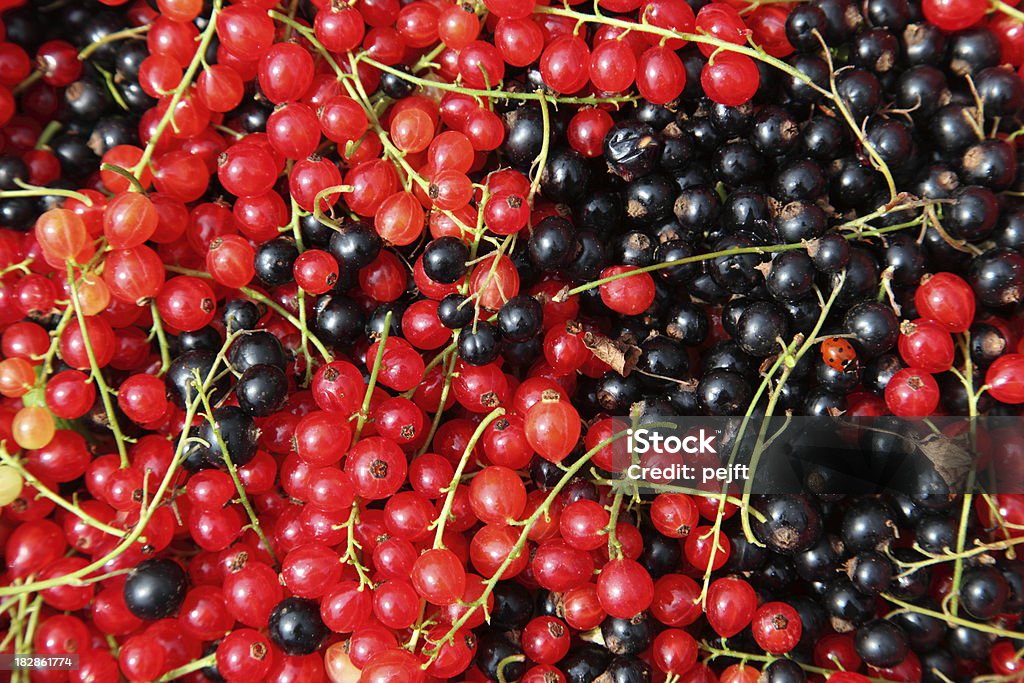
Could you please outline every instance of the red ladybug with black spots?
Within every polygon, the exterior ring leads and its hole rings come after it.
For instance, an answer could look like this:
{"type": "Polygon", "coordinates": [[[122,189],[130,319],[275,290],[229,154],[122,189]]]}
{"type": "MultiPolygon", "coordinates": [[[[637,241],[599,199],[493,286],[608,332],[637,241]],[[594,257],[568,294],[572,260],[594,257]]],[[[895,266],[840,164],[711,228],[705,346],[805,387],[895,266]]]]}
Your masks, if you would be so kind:
{"type": "Polygon", "coordinates": [[[821,351],[822,357],[825,363],[837,371],[843,371],[848,368],[850,364],[856,360],[856,351],[852,345],[848,340],[838,337],[832,337],[822,342],[821,347],[821,351]]]}

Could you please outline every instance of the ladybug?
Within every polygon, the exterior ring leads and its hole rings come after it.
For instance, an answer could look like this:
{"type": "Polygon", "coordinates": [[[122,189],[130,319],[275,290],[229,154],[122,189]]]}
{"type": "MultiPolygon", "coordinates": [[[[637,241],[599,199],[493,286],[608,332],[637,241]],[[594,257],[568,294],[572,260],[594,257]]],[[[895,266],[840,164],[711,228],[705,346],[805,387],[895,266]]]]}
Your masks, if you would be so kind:
{"type": "Polygon", "coordinates": [[[852,345],[848,340],[837,337],[832,337],[821,343],[821,352],[823,360],[829,366],[838,371],[843,371],[848,368],[850,364],[856,360],[856,351],[852,345]]]}

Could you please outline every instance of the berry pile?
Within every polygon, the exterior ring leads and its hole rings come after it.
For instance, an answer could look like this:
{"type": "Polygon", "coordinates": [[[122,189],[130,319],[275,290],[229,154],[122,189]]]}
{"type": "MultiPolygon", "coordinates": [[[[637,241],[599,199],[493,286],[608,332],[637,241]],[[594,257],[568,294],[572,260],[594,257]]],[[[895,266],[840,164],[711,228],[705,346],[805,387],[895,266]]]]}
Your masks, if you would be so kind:
{"type": "Polygon", "coordinates": [[[992,427],[1020,416],[1024,379],[1024,12],[1004,0],[594,0],[402,0],[2,0],[0,21],[0,653],[78,656],[72,670],[15,670],[15,681],[140,681],[666,683],[999,683],[1024,680],[1024,494],[982,489],[986,465],[1021,480],[1024,433],[992,427]],[[819,490],[754,496],[743,482],[688,490],[664,484],[645,497],[616,484],[615,444],[632,424],[675,416],[731,417],[763,447],[762,417],[878,418],[862,448],[880,458],[915,452],[930,424],[897,419],[965,415],[961,439],[982,457],[965,482],[925,459],[911,490],[847,496],[819,490]]]}

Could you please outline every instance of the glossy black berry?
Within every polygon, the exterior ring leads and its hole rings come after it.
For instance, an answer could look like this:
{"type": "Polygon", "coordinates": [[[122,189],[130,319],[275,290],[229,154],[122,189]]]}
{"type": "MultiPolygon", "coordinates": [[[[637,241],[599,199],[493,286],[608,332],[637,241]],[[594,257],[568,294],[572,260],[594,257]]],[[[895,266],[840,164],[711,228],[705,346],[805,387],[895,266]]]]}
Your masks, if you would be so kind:
{"type": "Polygon", "coordinates": [[[270,614],[268,624],[268,634],[271,640],[287,654],[294,656],[311,654],[317,650],[329,631],[321,619],[318,601],[292,597],[283,600],[274,607],[270,614]]]}
{"type": "Polygon", "coordinates": [[[801,495],[776,495],[754,505],[764,517],[764,522],[757,518],[754,522],[754,534],[773,551],[789,555],[806,550],[819,540],[822,530],[821,514],[814,504],[808,497],[801,495]]]}
{"type": "Polygon", "coordinates": [[[879,355],[893,348],[898,338],[898,320],[892,310],[886,305],[876,302],[865,302],[853,306],[847,313],[844,320],[844,328],[847,333],[854,335],[854,340],[859,352],[866,357],[871,357],[879,355]]]}
{"type": "Polygon", "coordinates": [[[473,322],[475,313],[473,302],[467,300],[466,296],[456,293],[447,295],[439,302],[438,311],[438,318],[444,326],[453,329],[459,329],[473,322]]]}
{"type": "Polygon", "coordinates": [[[643,612],[631,618],[623,619],[609,616],[601,623],[601,630],[605,645],[609,652],[619,655],[640,653],[650,645],[653,636],[650,621],[646,613],[643,612]]]}
{"type": "Polygon", "coordinates": [[[960,603],[966,611],[979,620],[990,620],[1000,613],[1009,595],[1009,586],[1002,574],[997,568],[989,566],[982,566],[969,569],[963,575],[959,593],[960,603]]]}
{"type": "Polygon", "coordinates": [[[907,655],[908,649],[906,637],[902,630],[891,621],[879,619],[860,626],[854,634],[854,643],[857,653],[863,661],[872,666],[879,667],[892,667],[902,662],[907,655]]]}
{"type": "Polygon", "coordinates": [[[169,617],[175,614],[184,600],[188,582],[186,572],[178,563],[168,559],[148,559],[138,563],[125,580],[123,591],[125,604],[130,612],[138,618],[150,621],[169,617]]]}
{"type": "Polygon", "coordinates": [[[893,567],[891,561],[881,553],[869,550],[857,554],[849,563],[847,572],[854,585],[861,591],[869,595],[877,595],[887,590],[893,575],[893,567]]]}
{"type": "Polygon", "coordinates": [[[786,26],[786,35],[790,43],[800,51],[814,52],[820,49],[825,35],[828,30],[828,23],[826,15],[818,6],[811,4],[802,4],[794,8],[787,17],[786,26]]]}
{"type": "Polygon", "coordinates": [[[363,332],[366,320],[363,310],[353,298],[339,294],[335,295],[329,294],[319,298],[315,304],[314,330],[318,338],[333,346],[347,346],[356,341],[363,332]]]}
{"type": "Polygon", "coordinates": [[[973,259],[968,274],[968,280],[982,305],[999,308],[1017,303],[1024,297],[1024,258],[1017,252],[1006,249],[993,249],[973,259]]]}
{"type": "Polygon", "coordinates": [[[714,369],[704,375],[698,383],[697,392],[697,399],[702,409],[706,414],[715,416],[734,415],[743,412],[749,404],[753,391],[742,374],[722,369],[714,369]]]}
{"type": "Polygon", "coordinates": [[[874,550],[883,547],[894,538],[896,527],[891,509],[878,499],[865,498],[860,500],[847,510],[843,517],[842,526],[842,538],[847,548],[853,551],[874,550]]]}
{"type": "Polygon", "coordinates": [[[483,320],[478,320],[475,325],[464,328],[459,338],[459,354],[460,358],[471,365],[485,365],[495,360],[500,352],[500,333],[495,325],[483,320]]]}
{"type": "Polygon", "coordinates": [[[293,267],[299,252],[293,240],[284,237],[274,239],[264,243],[257,249],[254,263],[257,276],[268,286],[276,286],[285,284],[293,280],[293,267]]]}
{"type": "Polygon", "coordinates": [[[537,335],[541,331],[543,320],[543,309],[540,303],[533,297],[526,295],[519,295],[508,300],[498,312],[496,323],[499,330],[505,339],[515,342],[523,342],[537,335]]]}
{"type": "Polygon", "coordinates": [[[361,222],[345,224],[331,235],[328,248],[342,268],[357,270],[368,265],[376,258],[380,251],[382,243],[380,237],[373,228],[361,222]]]}
{"type": "Polygon", "coordinates": [[[288,381],[283,371],[278,367],[271,365],[256,365],[247,369],[241,376],[236,385],[235,391],[239,407],[251,415],[259,417],[270,415],[278,411],[284,404],[288,395],[288,381]]]}
{"type": "Polygon", "coordinates": [[[572,225],[566,219],[550,216],[540,221],[534,228],[527,244],[530,259],[536,268],[546,271],[556,270],[568,264],[575,254],[576,243],[572,225]]]}
{"type": "Polygon", "coordinates": [[[451,236],[444,236],[430,242],[425,249],[423,255],[423,268],[425,273],[431,280],[444,284],[451,284],[457,282],[466,272],[468,267],[466,263],[469,256],[469,248],[462,240],[451,236]]]}
{"type": "Polygon", "coordinates": [[[260,310],[256,304],[244,299],[231,299],[225,303],[222,318],[225,328],[228,333],[237,331],[254,329],[261,318],[260,310]]]}
{"type": "Polygon", "coordinates": [[[661,151],[661,141],[653,128],[646,124],[636,121],[625,121],[612,126],[604,140],[604,158],[611,172],[628,181],[648,174],[656,167],[661,151]]]}
{"type": "Polygon", "coordinates": [[[273,365],[283,370],[286,369],[286,357],[283,347],[277,337],[266,331],[260,330],[241,335],[233,342],[227,354],[228,362],[236,372],[243,372],[252,366],[264,364],[273,365]]]}
{"type": "Polygon", "coordinates": [[[541,178],[541,189],[545,197],[556,202],[572,203],[585,196],[591,173],[590,168],[583,157],[571,149],[560,149],[552,152],[549,156],[548,162],[545,166],[541,178]]]}

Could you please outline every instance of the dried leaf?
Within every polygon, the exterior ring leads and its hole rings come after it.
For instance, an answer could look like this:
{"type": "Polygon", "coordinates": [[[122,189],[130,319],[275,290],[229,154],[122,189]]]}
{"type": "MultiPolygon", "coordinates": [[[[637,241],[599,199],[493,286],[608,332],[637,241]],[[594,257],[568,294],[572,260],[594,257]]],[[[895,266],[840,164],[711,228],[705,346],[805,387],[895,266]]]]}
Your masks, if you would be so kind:
{"type": "Polygon", "coordinates": [[[570,289],[568,286],[565,286],[550,299],[556,303],[561,303],[565,302],[568,298],[570,289]]]}
{"type": "Polygon", "coordinates": [[[973,457],[968,451],[955,441],[943,435],[932,434],[923,439],[919,445],[920,449],[933,465],[936,471],[949,486],[954,487],[960,484],[971,468],[973,463],[973,457]]]}
{"type": "Polygon", "coordinates": [[[634,345],[612,339],[586,331],[583,338],[584,345],[601,360],[625,377],[634,369],[641,354],[641,349],[634,345]]]}

